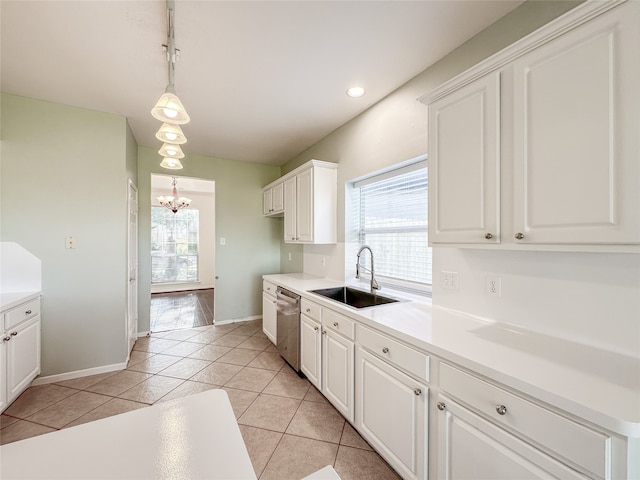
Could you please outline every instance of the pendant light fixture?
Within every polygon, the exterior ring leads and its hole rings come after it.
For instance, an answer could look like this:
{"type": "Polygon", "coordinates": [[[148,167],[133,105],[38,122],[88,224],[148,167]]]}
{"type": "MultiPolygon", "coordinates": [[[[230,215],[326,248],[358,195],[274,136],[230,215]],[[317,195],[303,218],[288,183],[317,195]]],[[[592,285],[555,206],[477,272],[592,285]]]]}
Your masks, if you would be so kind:
{"type": "Polygon", "coordinates": [[[179,146],[187,141],[179,125],[187,124],[191,120],[182,103],[176,94],[175,85],[175,64],[180,52],[175,46],[175,39],[174,30],[175,0],[167,0],[168,31],[167,44],[163,46],[167,54],[168,70],[168,84],[165,90],[151,111],[153,117],[163,122],[155,137],[164,142],[159,152],[164,158],[161,164],[162,168],[177,169],[183,168],[179,159],[184,158],[184,154],[179,146]]]}
{"type": "Polygon", "coordinates": [[[179,210],[183,208],[189,207],[192,200],[186,197],[178,197],[177,190],[177,182],[176,177],[172,177],[172,196],[161,196],[157,197],[158,202],[163,206],[175,213],[179,210]]]}

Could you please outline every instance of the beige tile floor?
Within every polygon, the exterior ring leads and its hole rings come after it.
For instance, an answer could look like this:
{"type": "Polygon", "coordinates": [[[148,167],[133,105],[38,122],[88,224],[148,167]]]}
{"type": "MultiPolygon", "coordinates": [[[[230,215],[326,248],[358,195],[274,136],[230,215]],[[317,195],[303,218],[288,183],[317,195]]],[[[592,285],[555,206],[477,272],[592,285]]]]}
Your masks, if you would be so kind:
{"type": "Polygon", "coordinates": [[[342,479],[397,480],[397,475],[308,381],[299,377],[281,358],[274,347],[262,332],[260,320],[219,326],[209,326],[156,333],[136,341],[128,367],[124,370],[29,388],[2,414],[0,424],[0,445],[91,421],[214,388],[221,388],[227,391],[257,476],[261,480],[297,480],[326,465],[333,465],[342,479]]]}

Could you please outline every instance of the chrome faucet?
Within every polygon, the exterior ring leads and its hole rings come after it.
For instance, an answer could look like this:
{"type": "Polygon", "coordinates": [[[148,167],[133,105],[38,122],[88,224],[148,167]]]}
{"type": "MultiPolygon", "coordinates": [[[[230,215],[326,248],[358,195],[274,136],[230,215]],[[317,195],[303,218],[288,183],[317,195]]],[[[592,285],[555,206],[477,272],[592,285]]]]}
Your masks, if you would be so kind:
{"type": "Polygon", "coordinates": [[[371,283],[370,281],[371,294],[374,294],[376,290],[380,290],[381,288],[378,283],[375,279],[374,268],[374,256],[372,251],[370,247],[364,244],[359,250],[357,254],[356,271],[355,277],[358,279],[360,278],[360,269],[362,269],[371,272],[371,283]],[[365,267],[360,265],[360,258],[361,254],[365,249],[369,250],[371,258],[371,268],[370,270],[365,267]]]}

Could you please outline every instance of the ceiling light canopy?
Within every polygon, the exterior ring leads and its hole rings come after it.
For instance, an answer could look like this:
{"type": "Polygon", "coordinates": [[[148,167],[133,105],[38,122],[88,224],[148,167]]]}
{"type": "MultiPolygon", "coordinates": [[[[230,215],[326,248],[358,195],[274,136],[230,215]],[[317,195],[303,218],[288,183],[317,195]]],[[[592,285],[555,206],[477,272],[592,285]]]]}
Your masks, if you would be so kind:
{"type": "Polygon", "coordinates": [[[158,152],[162,157],[168,157],[176,159],[180,159],[185,157],[185,155],[181,149],[179,145],[164,143],[158,152]]]}
{"type": "Polygon", "coordinates": [[[360,86],[355,86],[350,88],[346,91],[346,92],[348,96],[355,98],[362,97],[366,92],[364,88],[360,86]]]}
{"type": "Polygon", "coordinates": [[[161,141],[165,143],[179,144],[180,145],[188,142],[182,131],[179,125],[174,125],[166,123],[163,123],[161,127],[156,134],[156,138],[161,141]]]}
{"type": "Polygon", "coordinates": [[[163,159],[160,165],[161,167],[172,170],[176,170],[183,169],[183,166],[179,159],[175,158],[163,158],[163,159]]]}

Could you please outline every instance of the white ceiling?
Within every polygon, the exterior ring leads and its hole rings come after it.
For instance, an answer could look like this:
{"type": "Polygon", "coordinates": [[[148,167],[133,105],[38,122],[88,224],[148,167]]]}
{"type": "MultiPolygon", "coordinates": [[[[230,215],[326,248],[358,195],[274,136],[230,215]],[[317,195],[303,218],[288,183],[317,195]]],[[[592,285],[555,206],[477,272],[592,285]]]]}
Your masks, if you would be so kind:
{"type": "MultiPolygon", "coordinates": [[[[523,1],[494,0],[400,1],[245,1],[177,0],[175,11],[175,38],[182,55],[176,66],[176,90],[192,119],[183,129],[189,141],[183,148],[187,156],[192,153],[244,161],[281,165],[387,95],[518,5],[523,1]],[[367,94],[358,100],[345,96],[345,89],[357,83],[367,88],[367,94]]],[[[2,0],[0,4],[1,28],[1,91],[127,116],[138,144],[159,149],[155,134],[161,124],[148,113],[167,85],[167,62],[161,46],[167,41],[165,0],[98,0],[48,1],[2,0]]]]}

